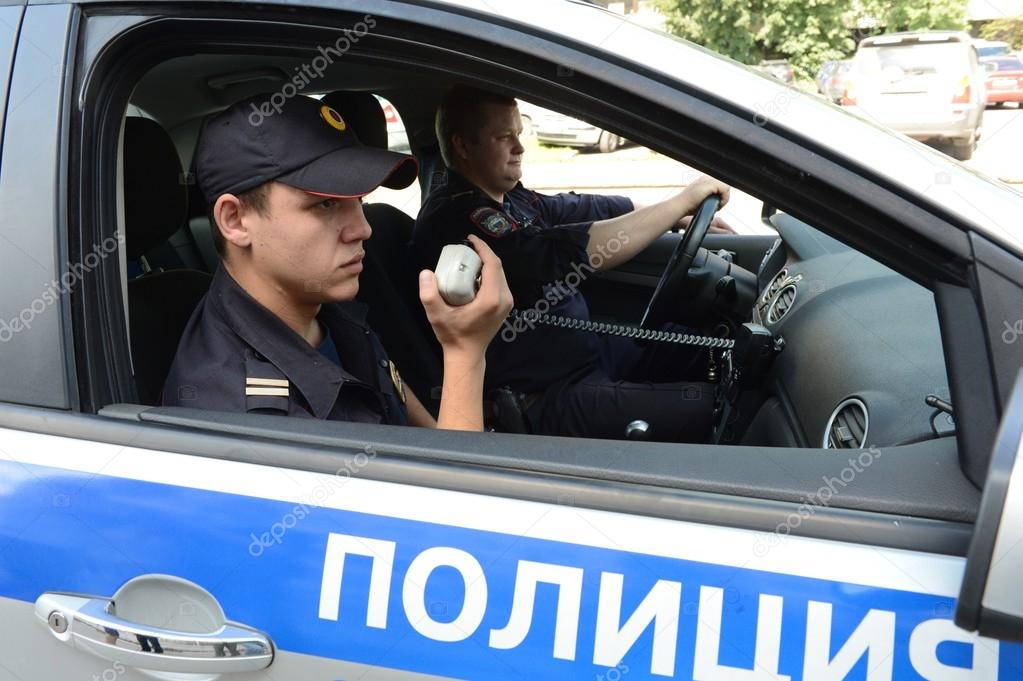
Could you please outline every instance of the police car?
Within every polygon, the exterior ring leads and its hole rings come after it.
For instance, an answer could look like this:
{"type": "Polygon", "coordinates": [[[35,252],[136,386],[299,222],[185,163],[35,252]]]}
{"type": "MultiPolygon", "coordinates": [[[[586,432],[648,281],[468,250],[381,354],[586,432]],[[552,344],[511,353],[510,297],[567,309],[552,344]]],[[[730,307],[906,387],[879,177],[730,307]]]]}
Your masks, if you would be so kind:
{"type": "MultiPolygon", "coordinates": [[[[287,3],[9,2],[0,6],[0,376],[0,680],[43,681],[58,679],[533,679],[934,680],[1023,679],[1023,383],[1023,196],[934,152],[716,55],[578,2],[299,0],[287,3]],[[632,263],[583,285],[597,314],[628,324],[638,316],[678,246],[694,256],[672,310],[708,332],[731,320],[733,352],[721,358],[721,413],[714,443],[700,445],[437,431],[160,407],[155,400],[182,326],[210,280],[209,223],[191,182],[190,161],[203,119],[248,94],[269,94],[255,120],[297,93],[372,92],[402,112],[426,191],[439,164],[430,118],[441,93],[455,81],[487,85],[587,121],[705,171],[762,200],[771,236],[667,235],[632,263]]],[[[432,348],[397,287],[386,297],[408,217],[367,205],[379,278],[364,284],[383,341],[419,394],[429,396],[432,348]]]]}

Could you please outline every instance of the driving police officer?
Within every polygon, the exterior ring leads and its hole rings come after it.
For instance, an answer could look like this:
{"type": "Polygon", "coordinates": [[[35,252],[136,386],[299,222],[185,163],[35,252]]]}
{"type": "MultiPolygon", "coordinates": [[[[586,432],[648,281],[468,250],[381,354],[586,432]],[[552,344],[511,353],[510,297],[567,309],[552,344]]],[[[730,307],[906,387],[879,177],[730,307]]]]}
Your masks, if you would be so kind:
{"type": "MultiPolygon", "coordinates": [[[[521,185],[523,147],[519,140],[522,126],[515,99],[472,87],[456,86],[445,95],[436,114],[436,132],[446,170],[419,212],[411,248],[420,264],[435,262],[442,247],[472,235],[482,238],[501,257],[518,309],[589,320],[588,306],[576,287],[587,275],[623,264],[694,211],[705,198],[716,193],[727,203],[729,187],[704,176],[684,191],[657,204],[636,209],[626,197],[567,194],[547,196],[526,189],[521,185]]],[[[654,439],[699,442],[709,434],[713,400],[712,389],[692,380],[706,375],[706,353],[687,347],[642,346],[628,339],[603,337],[587,332],[528,323],[528,319],[507,323],[488,350],[487,390],[507,386],[520,395],[527,427],[535,433],[614,438],[625,436],[627,423],[638,418],[648,421],[654,439]]]]}
{"type": "Polygon", "coordinates": [[[500,261],[480,238],[471,241],[484,263],[479,296],[467,306],[450,307],[440,298],[432,271],[420,274],[420,298],[444,352],[444,377],[439,415],[436,422],[405,384],[374,333],[366,326],[364,306],[353,300],[358,290],[365,241],[372,232],[362,213],[361,197],[380,185],[402,189],[415,179],[418,167],[412,157],[362,145],[337,111],[309,97],[294,96],[277,112],[253,120],[266,95],[240,101],[212,119],[201,134],[196,161],[198,183],[211,207],[212,230],[221,260],[210,289],[187,324],[163,391],[163,404],[232,411],[282,414],[329,419],[482,430],[482,398],[485,348],[512,306],[500,261]]]}

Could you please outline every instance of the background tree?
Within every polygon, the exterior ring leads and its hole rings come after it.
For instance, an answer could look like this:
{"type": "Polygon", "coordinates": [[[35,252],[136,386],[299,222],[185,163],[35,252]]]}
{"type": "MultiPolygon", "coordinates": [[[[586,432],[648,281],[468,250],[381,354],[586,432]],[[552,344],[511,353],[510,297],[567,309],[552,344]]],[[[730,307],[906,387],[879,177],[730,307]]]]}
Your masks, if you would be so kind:
{"type": "Polygon", "coordinates": [[[812,80],[821,64],[827,60],[849,57],[855,49],[853,28],[870,25],[880,31],[943,29],[965,29],[967,0],[657,0],[657,6],[666,19],[666,28],[672,33],[747,64],[755,64],[766,58],[788,58],[800,80],[812,80]]]}
{"type": "Polygon", "coordinates": [[[878,25],[885,28],[885,32],[933,30],[967,30],[967,0],[854,0],[853,13],[853,20],[858,23],[863,20],[873,20],[878,25]]]}
{"type": "Polygon", "coordinates": [[[1023,16],[993,20],[980,28],[980,36],[988,40],[1008,42],[1014,50],[1023,50],[1023,16]]]}
{"type": "Polygon", "coordinates": [[[657,0],[658,8],[665,17],[668,31],[744,63],[755,64],[770,58],[787,58],[801,80],[811,80],[821,64],[830,59],[842,58],[855,48],[845,21],[851,0],[657,0]]]}
{"type": "Polygon", "coordinates": [[[658,0],[656,5],[666,20],[666,28],[671,33],[747,64],[756,63],[764,58],[765,48],[756,41],[762,25],[760,18],[765,0],[658,0]]]}
{"type": "Polygon", "coordinates": [[[851,54],[855,47],[847,23],[848,6],[840,0],[769,0],[764,6],[761,28],[756,39],[773,53],[788,59],[800,79],[813,80],[819,68],[825,61],[842,58],[851,54]]]}

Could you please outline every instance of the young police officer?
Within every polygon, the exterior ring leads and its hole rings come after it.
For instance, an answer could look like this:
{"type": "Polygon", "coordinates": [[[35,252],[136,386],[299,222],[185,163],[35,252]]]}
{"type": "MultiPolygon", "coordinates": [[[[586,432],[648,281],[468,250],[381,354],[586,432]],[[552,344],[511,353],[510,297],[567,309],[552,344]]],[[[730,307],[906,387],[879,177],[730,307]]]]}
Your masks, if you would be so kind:
{"type": "MultiPolygon", "coordinates": [[[[706,197],[718,193],[725,204],[730,188],[705,176],[671,199],[636,210],[628,198],[570,194],[547,196],[525,189],[520,182],[523,148],[519,141],[522,127],[515,99],[469,87],[457,86],[447,93],[436,114],[436,134],[446,166],[446,179],[433,190],[419,213],[412,246],[420,264],[435,261],[442,246],[475,235],[487,242],[501,258],[518,307],[580,319],[590,318],[585,300],[573,286],[592,271],[609,270],[627,261],[695,210],[706,197]]],[[[679,346],[639,345],[631,340],[548,326],[507,325],[488,350],[488,388],[507,386],[524,395],[526,424],[536,433],[615,438],[624,437],[628,423],[638,418],[648,422],[655,439],[698,441],[709,435],[714,394],[708,385],[685,382],[706,374],[706,352],[679,346]]]]}
{"type": "Polygon", "coordinates": [[[436,422],[402,381],[375,334],[366,325],[364,307],[355,301],[364,254],[362,243],[372,235],[361,208],[361,197],[381,185],[399,189],[413,182],[418,168],[412,157],[364,146],[335,110],[303,95],[288,100],[280,112],[252,121],[265,95],[240,101],[212,119],[202,133],[195,159],[199,185],[211,206],[212,225],[221,260],[209,291],[187,325],[163,391],[164,404],[213,409],[310,416],[315,418],[481,430],[484,350],[512,306],[499,258],[479,238],[472,241],[483,262],[482,283],[475,301],[458,308],[450,307],[440,298],[432,271],[420,274],[420,296],[444,353],[444,378],[439,416],[436,422]]]}

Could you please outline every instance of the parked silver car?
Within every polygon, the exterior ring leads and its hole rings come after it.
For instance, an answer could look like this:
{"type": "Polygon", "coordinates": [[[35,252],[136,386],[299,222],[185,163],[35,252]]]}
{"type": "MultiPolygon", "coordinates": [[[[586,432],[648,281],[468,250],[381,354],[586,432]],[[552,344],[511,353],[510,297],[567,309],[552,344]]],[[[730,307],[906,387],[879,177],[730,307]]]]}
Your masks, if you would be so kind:
{"type": "Polygon", "coordinates": [[[846,91],[846,86],[852,65],[851,60],[837,60],[826,62],[818,72],[816,79],[818,92],[833,102],[840,103],[846,91]]]}
{"type": "Polygon", "coordinates": [[[786,83],[790,84],[794,82],[795,78],[794,70],[787,59],[774,59],[761,61],[757,68],[762,71],[786,83]]]}
{"type": "Polygon", "coordinates": [[[981,133],[982,117],[986,102],[984,74],[970,36],[962,32],[934,32],[886,34],[865,39],[859,45],[843,101],[855,106],[859,112],[882,124],[916,139],[946,145],[950,154],[961,161],[971,157],[981,133]]]}
{"type": "Polygon", "coordinates": [[[626,143],[621,136],[593,125],[585,121],[554,111],[549,110],[520,100],[518,104],[522,119],[524,136],[535,135],[540,142],[545,144],[593,149],[605,153],[615,151],[626,143]]]}

